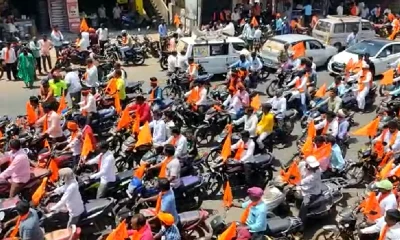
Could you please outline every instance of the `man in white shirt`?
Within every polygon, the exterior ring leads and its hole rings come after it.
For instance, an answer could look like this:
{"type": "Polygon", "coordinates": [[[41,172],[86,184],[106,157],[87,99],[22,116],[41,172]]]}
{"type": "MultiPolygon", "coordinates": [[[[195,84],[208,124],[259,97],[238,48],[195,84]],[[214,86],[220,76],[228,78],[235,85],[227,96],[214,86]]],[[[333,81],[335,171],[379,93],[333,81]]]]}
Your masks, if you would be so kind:
{"type": "Polygon", "coordinates": [[[1,53],[1,57],[4,62],[7,75],[7,79],[10,81],[12,80],[11,76],[11,72],[14,78],[14,80],[18,80],[18,78],[17,63],[16,65],[17,59],[16,53],[14,49],[15,48],[11,48],[11,43],[7,42],[9,43],[6,43],[6,47],[3,48],[1,53]]]}
{"type": "Polygon", "coordinates": [[[356,28],[354,28],[352,33],[349,34],[346,40],[347,47],[346,45],[347,49],[348,48],[357,43],[358,41],[358,29],[356,28]]]}
{"type": "Polygon", "coordinates": [[[54,47],[56,51],[56,56],[58,59],[61,50],[62,44],[64,40],[64,38],[61,32],[58,28],[58,25],[55,25],[51,34],[51,39],[54,47]]]}
{"type": "Polygon", "coordinates": [[[66,125],[68,130],[71,134],[67,141],[67,146],[61,151],[70,151],[72,154],[74,163],[74,166],[77,166],[80,160],[80,156],[81,154],[83,141],[82,140],[82,134],[77,123],[73,121],[68,121],[66,125]]]}
{"type": "Polygon", "coordinates": [[[235,25],[238,25],[239,23],[239,21],[241,18],[239,10],[236,8],[235,8],[233,13],[231,14],[231,18],[235,25]]]}
{"type": "Polygon", "coordinates": [[[184,94],[185,98],[189,97],[192,93],[192,91],[197,91],[199,96],[199,98],[195,103],[195,105],[200,107],[198,110],[200,112],[204,112],[204,109],[200,109],[202,108],[200,106],[206,105],[205,104],[207,101],[207,88],[204,87],[204,82],[200,81],[196,83],[198,85],[194,87],[189,91],[184,94]]]}
{"type": "Polygon", "coordinates": [[[104,53],[104,46],[108,41],[108,28],[106,28],[104,23],[102,23],[101,25],[100,23],[100,28],[96,30],[96,34],[98,35],[99,43],[102,56],[104,53]]]}
{"type": "Polygon", "coordinates": [[[164,161],[167,161],[166,171],[165,175],[168,180],[169,180],[170,184],[174,189],[178,188],[181,184],[180,173],[181,175],[181,167],[179,159],[177,157],[177,152],[176,154],[177,149],[175,149],[173,145],[167,143],[164,147],[164,154],[165,158],[162,162],[157,164],[150,167],[149,166],[149,170],[154,169],[158,169],[162,170],[162,165],[164,161]]]}
{"type": "Polygon", "coordinates": [[[340,2],[339,6],[336,8],[337,15],[342,16],[343,14],[343,2],[340,2]]]}
{"type": "Polygon", "coordinates": [[[120,63],[116,62],[114,65],[114,67],[113,71],[112,71],[107,75],[107,79],[109,80],[113,78],[115,75],[115,71],[117,70],[121,70],[122,74],[120,78],[125,82],[125,87],[126,85],[127,74],[126,72],[122,67],[120,63]]]}
{"type": "Polygon", "coordinates": [[[247,184],[250,186],[253,186],[257,184],[252,179],[253,168],[251,163],[253,162],[254,158],[255,145],[254,141],[250,138],[250,135],[248,131],[242,131],[241,134],[241,139],[236,143],[231,146],[231,150],[236,152],[233,161],[238,160],[242,163],[244,164],[245,179],[247,184]]]}
{"type": "Polygon", "coordinates": [[[301,108],[303,112],[303,114],[306,114],[307,110],[306,99],[307,88],[307,84],[308,80],[311,75],[312,70],[311,69],[311,64],[308,63],[306,66],[306,73],[298,76],[293,79],[287,86],[289,87],[294,86],[294,87],[292,91],[294,95],[295,95],[299,94],[300,96],[301,108]]]}
{"type": "Polygon", "coordinates": [[[170,111],[166,111],[168,112],[164,112],[164,116],[165,120],[164,120],[165,122],[167,131],[166,132],[166,137],[169,138],[172,136],[172,130],[175,126],[175,124],[173,120],[174,118],[174,114],[170,111]]]}
{"type": "Polygon", "coordinates": [[[187,69],[189,64],[188,63],[188,58],[186,57],[186,53],[185,51],[181,51],[177,57],[177,63],[176,67],[180,69],[179,70],[182,72],[185,72],[187,69]]]}
{"type": "Polygon", "coordinates": [[[371,73],[369,70],[369,65],[363,61],[362,66],[362,70],[358,72],[356,78],[358,79],[359,85],[358,93],[356,98],[358,103],[358,107],[360,111],[364,111],[365,105],[365,99],[369,92],[373,84],[373,78],[371,73]]]}
{"type": "Polygon", "coordinates": [[[380,213],[382,216],[388,210],[392,209],[396,209],[398,208],[397,197],[393,192],[393,184],[387,179],[386,179],[375,183],[375,187],[377,188],[379,192],[377,196],[375,197],[377,197],[381,212],[380,213]]]}
{"type": "Polygon", "coordinates": [[[170,76],[171,74],[176,72],[177,62],[177,53],[176,51],[172,51],[170,55],[168,57],[167,61],[168,65],[167,76],[170,76]]]}
{"type": "Polygon", "coordinates": [[[79,42],[79,46],[78,47],[80,52],[85,52],[87,54],[89,46],[90,46],[90,42],[89,33],[87,32],[82,32],[81,34],[81,38],[79,42]]]}
{"type": "Polygon", "coordinates": [[[237,119],[243,112],[243,106],[242,102],[237,94],[234,93],[234,89],[229,89],[229,94],[227,98],[223,103],[223,105],[230,114],[232,118],[233,119],[237,119]]]}
{"type": "Polygon", "coordinates": [[[376,224],[373,225],[360,230],[361,235],[362,234],[368,234],[365,239],[375,239],[373,238],[375,237],[369,234],[377,234],[379,235],[379,240],[391,240],[400,239],[400,211],[397,209],[390,209],[385,212],[385,215],[377,220],[376,224]]]}
{"type": "Polygon", "coordinates": [[[36,125],[41,125],[45,128],[47,127],[47,129],[45,129],[42,137],[47,137],[47,136],[51,139],[50,144],[53,144],[59,142],[64,142],[66,139],[63,133],[62,127],[61,124],[61,116],[56,113],[52,108],[53,108],[53,103],[45,102],[41,104],[44,112],[44,116],[37,120],[36,125]]]}
{"type": "Polygon", "coordinates": [[[87,60],[87,69],[85,75],[84,84],[88,87],[92,88],[93,89],[97,88],[99,85],[98,72],[97,68],[94,64],[93,59],[89,58],[87,60]]]}
{"type": "Polygon", "coordinates": [[[120,8],[118,3],[116,3],[116,5],[113,9],[113,15],[114,25],[116,26],[120,26],[121,22],[120,24],[121,15],[122,11],[121,8],[120,8]]]}
{"type": "Polygon", "coordinates": [[[307,219],[307,215],[310,204],[314,201],[321,195],[322,191],[322,184],[321,177],[320,164],[317,159],[313,156],[308,156],[305,161],[300,161],[299,166],[301,177],[301,181],[299,185],[300,190],[303,197],[303,201],[299,212],[299,216],[303,223],[305,223],[307,219]]]}
{"type": "Polygon", "coordinates": [[[115,159],[113,154],[108,148],[108,142],[102,142],[99,147],[100,153],[99,155],[92,159],[87,161],[85,164],[90,165],[98,164],[98,172],[91,175],[89,179],[96,179],[100,178],[100,184],[97,190],[96,198],[98,199],[103,198],[107,196],[107,189],[111,187],[116,181],[116,176],[114,168],[115,164],[115,159]]]}
{"type": "Polygon", "coordinates": [[[100,21],[101,24],[106,23],[104,22],[108,22],[107,21],[106,9],[103,4],[98,8],[98,14],[100,21]]]}
{"type": "Polygon", "coordinates": [[[321,134],[326,135],[330,135],[334,137],[337,137],[339,129],[339,123],[335,113],[333,112],[327,112],[325,115],[325,119],[319,123],[315,126],[316,130],[322,130],[321,134]]]}
{"type": "Polygon", "coordinates": [[[239,125],[243,123],[244,121],[244,131],[250,132],[249,133],[251,138],[256,136],[256,130],[258,122],[258,118],[256,114],[254,112],[253,108],[249,107],[246,107],[245,111],[245,115],[239,119],[238,120],[234,120],[233,123],[235,125],[239,125]]]}
{"type": "Polygon", "coordinates": [[[153,144],[155,147],[161,146],[166,140],[167,138],[167,128],[165,123],[163,119],[162,118],[162,113],[158,111],[154,111],[153,114],[153,120],[154,121],[150,122],[149,126],[152,130],[153,144]]]}
{"type": "Polygon", "coordinates": [[[184,37],[183,25],[181,24],[180,23],[176,31],[177,36],[178,34],[178,39],[182,37],[184,37]]]}
{"type": "Polygon", "coordinates": [[[272,112],[276,117],[277,119],[281,119],[285,116],[283,115],[286,110],[287,103],[286,98],[281,95],[283,95],[283,91],[279,89],[278,91],[277,89],[275,96],[267,102],[270,103],[272,106],[272,112]]]}
{"type": "Polygon", "coordinates": [[[65,82],[67,86],[67,90],[70,96],[72,104],[72,106],[76,108],[79,107],[78,104],[80,102],[81,98],[81,91],[82,87],[80,81],[78,73],[75,71],[73,71],[71,67],[67,67],[66,70],[66,74],[64,78],[65,82]]]}
{"type": "Polygon", "coordinates": [[[384,129],[380,135],[373,140],[373,143],[377,143],[376,142],[381,140],[384,146],[384,150],[386,153],[392,151],[390,152],[395,152],[395,153],[400,151],[400,135],[398,129],[398,125],[397,121],[393,120],[394,121],[390,121],[387,125],[387,129],[384,129]]]}
{"type": "Polygon", "coordinates": [[[83,101],[78,104],[81,106],[80,111],[83,117],[84,116],[86,119],[86,125],[90,125],[91,121],[95,116],[95,115],[97,112],[96,99],[94,95],[92,94],[91,89],[83,89],[82,92],[83,101]]]}
{"type": "Polygon", "coordinates": [[[58,211],[62,210],[65,205],[69,213],[69,220],[67,226],[68,229],[72,225],[77,225],[79,222],[81,216],[84,212],[84,206],[80,192],[78,183],[72,169],[68,168],[63,168],[59,170],[59,176],[62,181],[64,185],[55,189],[52,193],[59,195],[63,194],[60,200],[55,205],[50,208],[50,211],[58,211]]]}
{"type": "Polygon", "coordinates": [[[173,127],[171,131],[171,137],[167,139],[167,141],[162,144],[164,146],[168,144],[170,144],[175,147],[175,154],[174,156],[178,158],[183,158],[187,156],[187,151],[188,147],[187,145],[187,141],[186,137],[182,135],[180,129],[176,127],[173,127]]]}

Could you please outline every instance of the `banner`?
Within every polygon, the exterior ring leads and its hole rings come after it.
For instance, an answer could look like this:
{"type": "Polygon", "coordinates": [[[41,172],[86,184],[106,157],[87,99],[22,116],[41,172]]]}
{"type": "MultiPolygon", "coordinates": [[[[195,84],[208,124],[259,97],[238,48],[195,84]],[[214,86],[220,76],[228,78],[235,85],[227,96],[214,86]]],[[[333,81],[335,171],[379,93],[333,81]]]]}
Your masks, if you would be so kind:
{"type": "Polygon", "coordinates": [[[80,24],[80,18],[78,4],[78,0],[66,0],[66,4],[68,19],[69,26],[69,30],[72,32],[79,32],[80,24]]]}

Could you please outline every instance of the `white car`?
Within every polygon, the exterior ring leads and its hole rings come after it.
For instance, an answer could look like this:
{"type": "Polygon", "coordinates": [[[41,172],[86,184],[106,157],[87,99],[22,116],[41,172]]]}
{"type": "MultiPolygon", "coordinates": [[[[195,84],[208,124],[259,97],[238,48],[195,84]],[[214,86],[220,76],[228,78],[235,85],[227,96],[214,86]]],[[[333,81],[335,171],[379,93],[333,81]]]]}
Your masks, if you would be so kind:
{"type": "MultiPolygon", "coordinates": [[[[287,34],[285,35],[278,35],[271,38],[266,41],[262,47],[260,55],[262,57],[264,64],[269,68],[273,69],[277,69],[280,67],[280,63],[278,61],[278,57],[280,53],[284,48],[284,44],[288,43],[292,46],[300,42],[305,42],[306,54],[305,52],[306,57],[313,57],[313,60],[317,67],[326,65],[331,57],[338,53],[335,47],[324,44],[319,40],[313,37],[307,35],[295,34],[287,34]]],[[[291,46],[288,50],[291,51],[291,46]]]]}
{"type": "Polygon", "coordinates": [[[351,58],[354,62],[358,61],[358,56],[362,54],[368,53],[370,56],[370,60],[374,63],[375,67],[375,76],[379,75],[386,71],[388,64],[393,63],[400,58],[400,42],[387,40],[383,39],[374,39],[370,40],[364,40],[339,53],[332,58],[328,65],[328,71],[334,74],[340,74],[343,72],[345,64],[349,62],[351,58]]]}

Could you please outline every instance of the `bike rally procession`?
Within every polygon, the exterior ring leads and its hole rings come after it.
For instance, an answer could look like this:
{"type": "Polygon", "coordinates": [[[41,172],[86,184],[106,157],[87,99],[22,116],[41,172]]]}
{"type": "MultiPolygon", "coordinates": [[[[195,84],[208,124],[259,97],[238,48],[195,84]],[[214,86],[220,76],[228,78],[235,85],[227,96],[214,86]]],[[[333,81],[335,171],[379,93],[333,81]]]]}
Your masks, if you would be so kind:
{"type": "Polygon", "coordinates": [[[316,14],[312,2],[306,1],[296,7],[297,15],[282,11],[272,11],[258,0],[249,0],[235,5],[231,10],[216,7],[206,24],[190,22],[183,15],[175,14],[167,21],[151,16],[139,22],[137,18],[127,19],[117,1],[109,20],[103,5],[98,8],[99,24],[80,17],[79,33],[71,33],[54,24],[43,34],[24,34],[15,26],[12,14],[7,17],[8,30],[1,45],[0,118],[0,239],[45,240],[181,240],[213,239],[220,240],[400,240],[400,42],[397,37],[400,30],[400,15],[387,6],[357,2],[331,1],[327,11],[316,14]]]}

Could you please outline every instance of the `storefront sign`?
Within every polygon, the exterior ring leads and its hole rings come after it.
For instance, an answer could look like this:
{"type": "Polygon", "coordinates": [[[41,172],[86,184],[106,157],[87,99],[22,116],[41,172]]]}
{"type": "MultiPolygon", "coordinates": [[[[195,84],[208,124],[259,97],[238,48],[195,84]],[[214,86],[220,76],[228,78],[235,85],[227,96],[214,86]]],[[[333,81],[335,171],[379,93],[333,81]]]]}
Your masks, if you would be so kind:
{"type": "Polygon", "coordinates": [[[68,16],[69,28],[71,32],[79,32],[80,24],[80,20],[78,4],[78,0],[66,0],[66,4],[67,12],[68,16]]]}

